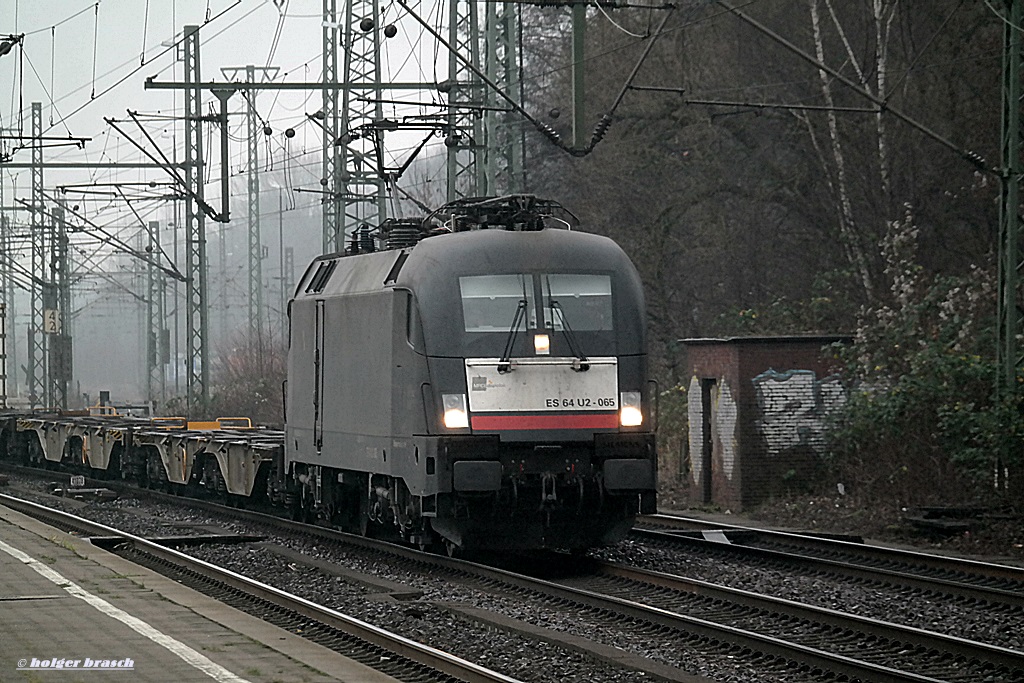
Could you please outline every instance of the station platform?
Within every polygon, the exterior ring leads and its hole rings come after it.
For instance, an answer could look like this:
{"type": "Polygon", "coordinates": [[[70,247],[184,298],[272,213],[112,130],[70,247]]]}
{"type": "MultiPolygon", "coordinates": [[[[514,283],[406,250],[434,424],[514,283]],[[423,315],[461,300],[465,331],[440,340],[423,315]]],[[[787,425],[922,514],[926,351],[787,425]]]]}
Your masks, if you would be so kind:
{"type": "Polygon", "coordinates": [[[289,683],[392,683],[396,680],[282,629],[230,607],[86,542],[0,505],[0,681],[78,683],[116,682],[289,683]]]}

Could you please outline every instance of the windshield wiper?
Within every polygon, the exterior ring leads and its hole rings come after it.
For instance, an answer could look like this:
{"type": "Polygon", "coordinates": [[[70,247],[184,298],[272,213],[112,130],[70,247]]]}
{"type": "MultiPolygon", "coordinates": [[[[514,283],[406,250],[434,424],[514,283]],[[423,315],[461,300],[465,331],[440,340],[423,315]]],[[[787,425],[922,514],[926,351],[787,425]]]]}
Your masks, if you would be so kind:
{"type": "Polygon", "coordinates": [[[512,369],[510,360],[517,332],[525,316],[528,301],[524,298],[519,300],[508,335],[504,351],[499,361],[497,368],[499,373],[509,373],[512,369]]]}
{"type": "Polygon", "coordinates": [[[572,369],[576,371],[587,371],[590,367],[587,357],[583,354],[582,349],[568,321],[560,304],[552,298],[549,298],[549,305],[552,310],[556,312],[562,324],[563,332],[570,348],[570,350],[576,359],[573,363],[572,369]]]}

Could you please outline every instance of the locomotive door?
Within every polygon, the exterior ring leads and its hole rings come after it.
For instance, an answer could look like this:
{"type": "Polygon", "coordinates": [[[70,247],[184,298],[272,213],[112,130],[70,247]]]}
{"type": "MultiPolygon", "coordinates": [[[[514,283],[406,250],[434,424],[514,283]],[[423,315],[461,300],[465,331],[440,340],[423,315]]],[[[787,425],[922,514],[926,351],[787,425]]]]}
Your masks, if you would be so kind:
{"type": "Polygon", "coordinates": [[[313,435],[314,445],[318,455],[322,452],[323,440],[324,388],[325,336],[325,300],[317,300],[315,312],[314,361],[313,435]]]}

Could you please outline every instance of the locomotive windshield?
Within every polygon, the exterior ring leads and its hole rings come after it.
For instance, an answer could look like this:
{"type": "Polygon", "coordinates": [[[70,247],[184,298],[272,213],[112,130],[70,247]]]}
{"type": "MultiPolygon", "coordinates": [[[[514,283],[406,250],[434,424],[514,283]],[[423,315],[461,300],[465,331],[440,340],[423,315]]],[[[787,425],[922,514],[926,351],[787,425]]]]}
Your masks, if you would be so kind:
{"type": "Polygon", "coordinates": [[[459,279],[466,332],[508,332],[521,302],[525,302],[525,318],[527,330],[537,328],[536,307],[534,303],[534,288],[532,277],[520,274],[518,275],[488,275],[461,277],[459,279]]]}
{"type": "Polygon", "coordinates": [[[560,331],[566,326],[577,332],[598,331],[612,331],[612,308],[611,281],[609,276],[596,274],[551,274],[542,276],[542,287],[544,306],[543,312],[545,328],[560,331]]]}
{"type": "Polygon", "coordinates": [[[489,230],[460,232],[419,242],[393,286],[410,288],[422,327],[422,352],[429,357],[470,358],[521,358],[547,355],[553,358],[643,355],[645,346],[644,304],[641,279],[623,251],[608,238],[580,232],[547,229],[532,232],[489,230]]]}
{"type": "Polygon", "coordinates": [[[567,326],[575,332],[608,332],[613,330],[613,309],[610,276],[601,274],[543,274],[538,276],[518,274],[514,275],[494,275],[464,276],[459,278],[465,331],[470,333],[493,332],[508,332],[516,316],[516,312],[521,302],[525,302],[525,329],[538,329],[538,313],[534,288],[539,285],[542,301],[541,328],[560,332],[567,326]]]}

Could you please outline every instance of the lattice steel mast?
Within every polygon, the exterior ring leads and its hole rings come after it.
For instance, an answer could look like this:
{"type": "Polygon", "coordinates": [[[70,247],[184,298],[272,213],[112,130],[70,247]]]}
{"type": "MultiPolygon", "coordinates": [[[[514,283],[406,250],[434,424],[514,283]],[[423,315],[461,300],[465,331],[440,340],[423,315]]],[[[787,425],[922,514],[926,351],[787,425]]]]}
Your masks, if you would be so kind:
{"type": "Polygon", "coordinates": [[[44,332],[47,336],[48,356],[47,405],[61,409],[68,409],[68,386],[71,381],[73,360],[70,331],[68,327],[70,320],[70,268],[67,230],[64,206],[58,206],[51,213],[50,232],[50,280],[44,288],[46,315],[44,332]]]}
{"type": "Polygon", "coordinates": [[[47,385],[46,366],[47,347],[44,331],[44,289],[40,284],[44,281],[47,272],[43,196],[42,135],[42,104],[34,101],[31,106],[31,116],[33,136],[32,145],[32,201],[30,217],[31,247],[31,273],[41,281],[32,285],[30,296],[30,318],[28,328],[27,388],[30,404],[33,408],[45,402],[47,385]]]}
{"type": "MultiPolygon", "coordinates": [[[[5,331],[5,349],[7,364],[6,390],[9,396],[18,396],[18,360],[16,326],[15,285],[12,266],[8,264],[3,264],[0,269],[4,274],[2,285],[3,289],[3,301],[7,324],[5,331]]],[[[14,255],[14,244],[13,223],[4,212],[0,209],[0,249],[2,253],[13,259],[14,255]]],[[[3,193],[3,184],[0,180],[0,207],[4,206],[3,193]]]]}
{"type": "MultiPolygon", "coordinates": [[[[493,89],[487,87],[485,101],[488,109],[484,111],[485,145],[484,194],[491,195],[521,193],[524,188],[524,140],[521,127],[524,121],[513,111],[497,111],[507,106],[493,89]]],[[[486,39],[485,65],[488,78],[500,87],[518,103],[522,104],[520,96],[519,58],[517,44],[519,28],[519,6],[515,3],[484,3],[486,39]]]]}
{"type": "Polygon", "coordinates": [[[470,196],[481,196],[487,192],[486,167],[482,162],[485,139],[485,129],[479,111],[485,100],[485,86],[467,62],[479,70],[481,66],[478,3],[473,0],[449,0],[449,43],[454,49],[449,52],[449,75],[442,87],[447,90],[449,106],[448,129],[445,141],[447,148],[447,200],[470,196]],[[477,108],[476,113],[467,107],[477,108]]]}
{"type": "Polygon", "coordinates": [[[186,296],[185,316],[186,320],[186,368],[188,403],[190,410],[207,406],[209,395],[208,312],[206,239],[205,216],[198,204],[204,197],[201,89],[199,26],[184,26],[184,81],[190,86],[185,88],[185,164],[186,182],[190,192],[185,204],[186,296]]]}
{"type": "MultiPolygon", "coordinates": [[[[264,333],[263,319],[262,248],[260,218],[260,191],[258,162],[259,142],[263,127],[259,123],[255,104],[258,91],[250,89],[247,93],[247,149],[248,153],[247,192],[248,224],[248,318],[250,340],[256,339],[264,333]]],[[[246,83],[255,83],[257,68],[253,65],[246,65],[246,83]]],[[[263,76],[267,76],[269,70],[261,69],[263,76]]]]}
{"type": "Polygon", "coordinates": [[[322,221],[322,249],[324,253],[340,251],[343,247],[344,236],[341,232],[341,205],[339,193],[342,163],[336,142],[338,141],[339,125],[338,92],[329,86],[338,82],[337,50],[338,46],[338,21],[336,0],[323,0],[323,15],[322,102],[323,151],[321,184],[324,190],[322,221]]]}
{"type": "Polygon", "coordinates": [[[373,138],[355,138],[351,130],[358,126],[383,120],[381,62],[381,31],[378,0],[348,0],[344,34],[344,84],[348,86],[342,90],[341,123],[341,134],[339,147],[341,168],[340,185],[335,185],[335,191],[341,194],[343,217],[340,227],[342,239],[348,237],[362,224],[376,226],[386,218],[386,182],[373,162],[373,138]]]}
{"type": "MultiPolygon", "coordinates": [[[[151,259],[147,263],[147,318],[148,322],[147,341],[147,398],[158,406],[162,405],[166,397],[166,382],[164,369],[169,353],[169,332],[166,326],[165,312],[166,282],[163,271],[157,268],[155,261],[151,259]]],[[[161,253],[160,225],[158,221],[149,221],[149,252],[155,257],[161,253]]]]}

